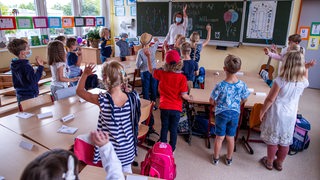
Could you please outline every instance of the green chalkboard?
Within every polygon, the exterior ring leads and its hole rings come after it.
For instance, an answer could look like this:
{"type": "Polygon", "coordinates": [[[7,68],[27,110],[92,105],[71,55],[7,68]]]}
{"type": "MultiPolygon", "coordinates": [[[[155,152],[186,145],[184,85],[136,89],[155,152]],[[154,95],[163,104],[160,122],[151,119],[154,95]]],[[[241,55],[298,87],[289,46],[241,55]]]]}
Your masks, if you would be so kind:
{"type": "Polygon", "coordinates": [[[137,34],[139,37],[142,33],[147,32],[152,35],[155,36],[166,36],[167,33],[169,29],[168,27],[169,25],[168,19],[169,21],[169,2],[137,2],[137,34]]]}
{"type": "MultiPolygon", "coordinates": [[[[239,1],[217,2],[202,2],[196,1],[194,2],[172,2],[172,15],[178,11],[182,11],[184,5],[187,5],[188,27],[186,36],[189,37],[193,31],[198,31],[201,37],[201,39],[205,39],[207,35],[206,26],[209,22],[212,27],[211,40],[227,41],[234,42],[240,42],[241,27],[243,12],[243,1],[239,1]]],[[[172,16],[171,19],[172,22],[172,16]]]]}
{"type": "Polygon", "coordinates": [[[273,8],[269,8],[269,11],[267,10],[270,5],[268,1],[258,1],[254,3],[257,3],[252,5],[253,1],[248,1],[246,5],[246,15],[244,28],[243,35],[243,43],[264,44],[266,45],[271,44],[282,45],[286,45],[289,21],[290,21],[290,14],[291,10],[292,2],[291,0],[285,1],[271,1],[276,3],[276,7],[274,23],[273,33],[269,33],[264,27],[268,27],[268,22],[273,22],[268,20],[269,19],[265,17],[272,17],[271,12],[273,8]],[[251,11],[251,18],[249,18],[249,14],[251,11]],[[270,11],[270,15],[265,15],[269,13],[270,11]],[[269,36],[271,38],[265,38],[269,36]],[[250,7],[252,8],[250,12],[250,7]]]}

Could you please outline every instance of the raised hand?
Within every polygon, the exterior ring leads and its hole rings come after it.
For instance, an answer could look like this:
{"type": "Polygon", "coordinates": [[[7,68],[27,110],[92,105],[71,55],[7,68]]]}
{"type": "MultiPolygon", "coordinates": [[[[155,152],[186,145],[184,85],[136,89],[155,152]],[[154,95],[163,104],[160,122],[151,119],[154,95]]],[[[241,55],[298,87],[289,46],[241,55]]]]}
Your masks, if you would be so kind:
{"type": "Polygon", "coordinates": [[[44,62],[43,59],[38,56],[36,56],[35,59],[38,65],[43,66],[44,62]]]}
{"type": "Polygon", "coordinates": [[[209,24],[206,25],[206,29],[207,31],[211,30],[211,25],[209,24]]]}
{"type": "Polygon", "coordinates": [[[87,64],[85,67],[84,72],[83,70],[83,74],[88,75],[90,75],[94,73],[96,71],[94,70],[95,66],[94,64],[87,64]]]}
{"type": "Polygon", "coordinates": [[[307,69],[314,66],[316,64],[316,60],[312,60],[310,61],[305,63],[305,68],[307,68],[307,69]]]}

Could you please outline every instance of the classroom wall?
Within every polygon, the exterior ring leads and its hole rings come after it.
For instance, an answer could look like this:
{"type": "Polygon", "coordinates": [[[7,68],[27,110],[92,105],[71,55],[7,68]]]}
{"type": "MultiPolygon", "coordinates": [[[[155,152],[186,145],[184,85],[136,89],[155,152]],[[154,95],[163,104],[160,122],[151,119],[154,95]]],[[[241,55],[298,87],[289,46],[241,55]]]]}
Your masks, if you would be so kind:
{"type": "MultiPolygon", "coordinates": [[[[248,46],[241,46],[238,48],[228,47],[227,50],[216,50],[216,46],[206,46],[201,53],[201,57],[200,66],[203,66],[208,69],[222,69],[223,65],[223,61],[227,54],[233,54],[239,56],[242,60],[242,70],[252,72],[258,72],[261,65],[267,63],[268,58],[264,54],[263,47],[248,46]]],[[[135,17],[130,16],[130,7],[126,5],[125,1],[126,16],[122,17],[118,17],[114,16],[114,10],[115,9],[111,10],[111,20],[111,24],[114,35],[118,35],[119,33],[123,31],[120,27],[121,22],[130,20],[135,17]]],[[[294,5],[290,23],[289,34],[296,33],[297,26],[301,1],[302,0],[294,0],[294,5]]],[[[13,56],[7,52],[0,52],[0,68],[6,67],[10,66],[10,61],[13,56]]],[[[33,55],[31,58],[33,60],[36,54],[46,58],[46,47],[38,48],[33,48],[33,55]]],[[[278,64],[275,60],[270,63],[275,67],[275,71],[274,76],[276,75],[278,64]]],[[[136,32],[131,29],[126,29],[130,32],[132,36],[136,36],[136,32]]],[[[113,2],[110,2],[112,8],[114,8],[113,2]]]]}

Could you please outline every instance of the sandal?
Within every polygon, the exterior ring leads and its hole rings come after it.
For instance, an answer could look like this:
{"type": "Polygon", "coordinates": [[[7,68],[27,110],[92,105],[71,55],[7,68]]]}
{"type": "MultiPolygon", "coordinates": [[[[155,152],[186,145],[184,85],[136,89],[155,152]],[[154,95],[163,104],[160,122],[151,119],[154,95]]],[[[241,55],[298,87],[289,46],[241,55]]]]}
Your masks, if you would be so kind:
{"type": "Polygon", "coordinates": [[[282,169],[282,163],[275,161],[273,162],[273,166],[276,170],[281,171],[282,171],[283,167],[282,169]]]}
{"type": "Polygon", "coordinates": [[[263,157],[260,161],[268,170],[272,170],[273,169],[273,165],[272,164],[268,164],[266,155],[265,157],[263,157]]]}

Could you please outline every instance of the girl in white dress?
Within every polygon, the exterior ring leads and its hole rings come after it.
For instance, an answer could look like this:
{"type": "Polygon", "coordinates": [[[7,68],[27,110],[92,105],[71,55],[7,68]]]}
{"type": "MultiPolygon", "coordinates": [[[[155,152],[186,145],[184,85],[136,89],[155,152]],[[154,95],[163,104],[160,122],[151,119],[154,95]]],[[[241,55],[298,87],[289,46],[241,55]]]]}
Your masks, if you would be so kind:
{"type": "Polygon", "coordinates": [[[260,113],[260,119],[262,123],[260,127],[262,140],[267,144],[267,156],[262,158],[261,161],[267,169],[272,170],[274,168],[280,171],[282,170],[282,164],[288,152],[290,143],[292,145],[294,128],[295,125],[299,99],[304,89],[309,86],[308,77],[308,68],[314,66],[314,60],[305,64],[304,56],[298,51],[290,51],[285,55],[284,60],[285,63],[282,68],[280,75],[275,79],[272,87],[265,101],[260,113]]]}

